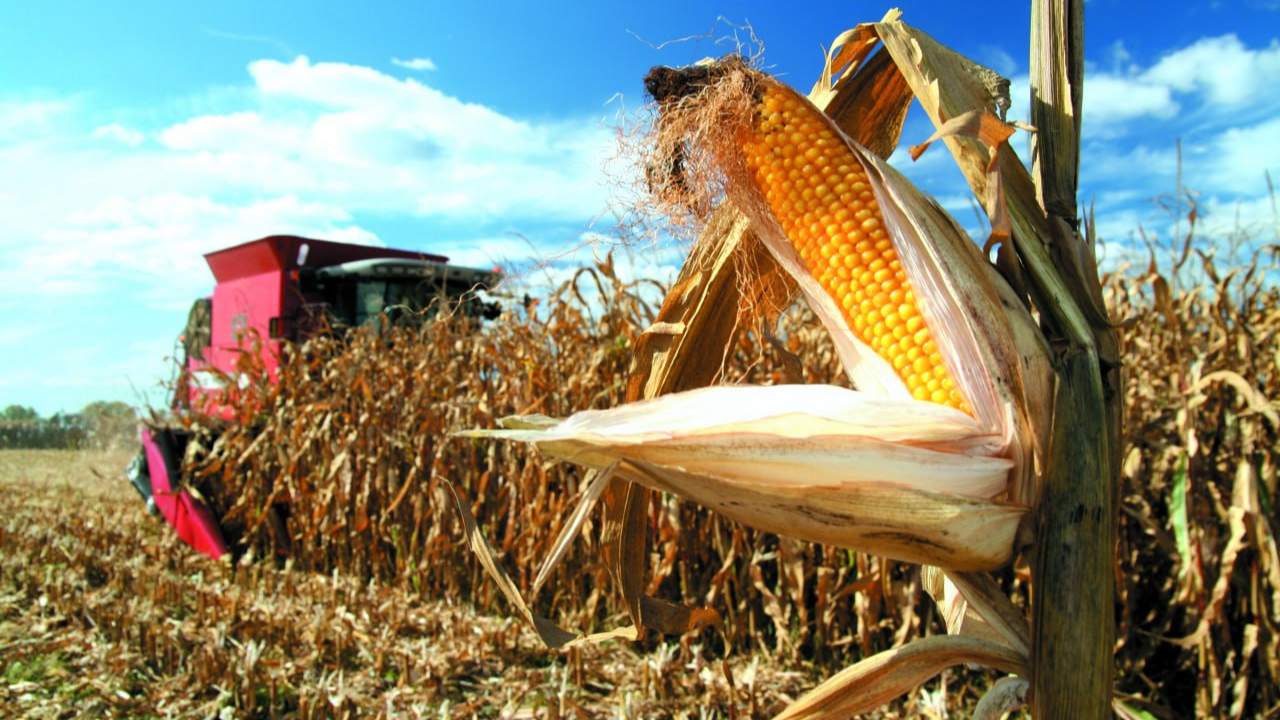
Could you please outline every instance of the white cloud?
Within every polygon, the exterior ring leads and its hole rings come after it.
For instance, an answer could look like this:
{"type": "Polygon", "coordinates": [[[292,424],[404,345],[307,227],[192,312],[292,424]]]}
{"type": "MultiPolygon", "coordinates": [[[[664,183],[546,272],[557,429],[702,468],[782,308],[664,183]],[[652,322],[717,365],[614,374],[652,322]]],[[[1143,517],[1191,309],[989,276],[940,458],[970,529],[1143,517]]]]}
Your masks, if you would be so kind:
{"type": "MultiPolygon", "coordinates": [[[[334,62],[311,63],[307,57],[300,56],[288,63],[272,60],[260,60],[249,64],[249,71],[259,92],[268,97],[290,98],[338,108],[377,106],[384,109],[394,107],[465,105],[462,101],[451,98],[413,79],[401,80],[368,67],[334,62]]],[[[485,113],[492,113],[481,106],[472,106],[485,113]]]]}
{"type": "Polygon", "coordinates": [[[1144,189],[1148,198],[1162,192],[1172,191],[1178,168],[1176,148],[1172,145],[1153,148],[1145,144],[1132,144],[1132,139],[1125,143],[1109,141],[1099,142],[1087,141],[1082,150],[1080,173],[1080,182],[1087,192],[1108,190],[1117,187],[1131,190],[1144,189]]]}
{"type": "MultiPolygon", "coordinates": [[[[1102,261],[1105,268],[1112,269],[1123,263],[1145,266],[1150,257],[1147,242],[1153,243],[1158,263],[1166,263],[1192,228],[1186,216],[1192,206],[1183,202],[1181,221],[1169,210],[1152,203],[1136,203],[1124,192],[1101,195],[1097,206],[1098,235],[1103,241],[1102,261]]],[[[1276,217],[1269,196],[1244,197],[1215,194],[1196,199],[1198,217],[1193,234],[1202,250],[1216,249],[1219,264],[1225,268],[1247,263],[1254,249],[1264,244],[1276,242],[1280,234],[1280,218],[1276,217]]]]}
{"type": "MultiPolygon", "coordinates": [[[[1280,173],[1280,93],[1273,78],[1280,77],[1280,39],[1251,49],[1233,35],[1201,39],[1143,64],[1119,41],[1086,67],[1083,147],[1081,155],[1080,201],[1094,205],[1108,264],[1146,256],[1138,228],[1166,243],[1179,223],[1159,202],[1173,196],[1180,173],[1187,192],[1198,193],[1202,220],[1196,231],[1205,242],[1222,240],[1226,249],[1232,237],[1276,238],[1278,221],[1271,208],[1263,173],[1280,173]]],[[[890,160],[922,187],[935,193],[955,218],[972,222],[959,181],[944,176],[940,168],[909,163],[903,147],[890,160]]],[[[1026,73],[1012,77],[1012,119],[1029,120],[1030,81],[1026,73]]],[[[1011,141],[1021,157],[1030,159],[1026,134],[1011,141]]],[[[932,150],[924,158],[952,164],[946,153],[932,150]]],[[[987,63],[999,62],[997,57],[987,52],[987,63]]],[[[1182,232],[1188,228],[1183,207],[1182,232]]]]}
{"type": "Polygon", "coordinates": [[[500,289],[499,296],[520,297],[526,293],[533,297],[544,297],[572,282],[576,288],[576,297],[583,301],[585,311],[596,312],[602,311],[604,297],[601,291],[608,293],[620,289],[643,301],[655,310],[662,302],[660,287],[669,287],[678,275],[688,248],[680,245],[669,244],[638,247],[621,245],[613,239],[590,232],[583,234],[565,249],[550,256],[532,256],[526,262],[505,268],[512,273],[500,289]],[[596,266],[610,261],[616,285],[596,266]]]}
{"type": "Polygon", "coordinates": [[[1245,47],[1238,37],[1233,34],[1219,37],[1202,39],[1191,45],[1167,55],[1143,74],[1147,81],[1163,85],[1182,93],[1199,92],[1211,103],[1230,107],[1245,104],[1255,100],[1263,86],[1271,85],[1280,74],[1280,41],[1273,40],[1267,48],[1256,50],[1245,47]]]}
{"type": "Polygon", "coordinates": [[[116,123],[112,123],[94,129],[91,133],[91,137],[114,141],[130,147],[137,147],[145,141],[146,136],[139,131],[116,123]]]}
{"type": "Polygon", "coordinates": [[[436,70],[436,66],[433,61],[427,58],[415,58],[410,60],[392,59],[392,63],[397,66],[416,71],[432,71],[436,70]]]}
{"type": "Polygon", "coordinates": [[[1093,129],[1113,122],[1130,120],[1144,116],[1167,120],[1178,112],[1180,106],[1174,99],[1172,90],[1169,86],[1151,82],[1145,78],[1101,73],[1086,76],[1084,100],[1084,120],[1093,129]]]}
{"type": "Polygon", "coordinates": [[[352,218],[361,213],[406,218],[421,216],[471,227],[480,238],[493,231],[485,223],[514,228],[551,221],[584,227],[607,206],[607,190],[599,180],[604,159],[615,151],[612,131],[587,118],[531,123],[447,95],[414,80],[400,80],[365,67],[300,59],[287,63],[260,60],[249,67],[254,90],[220,98],[240,104],[239,110],[217,114],[191,114],[156,130],[114,123],[72,126],[80,100],[0,101],[0,197],[5,205],[7,231],[0,239],[7,265],[0,272],[0,302],[34,291],[91,296],[128,277],[130,291],[164,303],[187,296],[191,284],[208,284],[200,256],[211,249],[282,231],[369,243],[377,238],[352,218]],[[86,147],[83,138],[110,141],[86,147]]]}
{"type": "Polygon", "coordinates": [[[275,155],[286,155],[297,151],[302,145],[301,130],[286,123],[269,121],[257,113],[245,111],[224,115],[208,115],[196,117],[165,128],[159,135],[159,140],[165,147],[180,151],[197,151],[202,150],[275,155]]]}
{"type": "Polygon", "coordinates": [[[1262,108],[1280,109],[1280,102],[1273,90],[1273,78],[1280,76],[1280,41],[1273,40],[1267,47],[1256,49],[1247,48],[1235,34],[1205,38],[1167,54],[1145,69],[1133,63],[1131,54],[1118,41],[1108,52],[1109,71],[1090,66],[1085,79],[1085,121],[1090,133],[1108,135],[1124,132],[1116,124],[1140,119],[1169,120],[1189,106],[1198,109],[1239,112],[1248,109],[1259,115],[1262,108]]]}
{"type": "Polygon", "coordinates": [[[1105,53],[1107,62],[1112,68],[1112,72],[1117,73],[1121,73],[1129,66],[1132,56],[1124,44],[1123,40],[1115,40],[1105,53]]]}
{"type": "Polygon", "coordinates": [[[213,284],[202,256],[213,250],[272,234],[287,233],[356,243],[381,244],[376,232],[409,228],[457,263],[485,267],[517,260],[529,267],[607,208],[608,192],[600,180],[603,161],[616,152],[613,132],[591,117],[529,121],[453,97],[416,80],[402,80],[366,67],[298,59],[289,63],[262,61],[249,65],[249,82],[239,88],[216,88],[154,108],[105,108],[95,97],[0,98],[0,207],[4,208],[5,232],[0,234],[0,310],[23,322],[0,323],[0,348],[33,348],[43,359],[12,351],[0,365],[0,375],[31,391],[44,412],[76,408],[97,397],[135,398],[137,389],[148,392],[167,371],[163,359],[191,301],[213,284]],[[41,385],[47,377],[63,378],[74,390],[41,385]],[[538,239],[535,244],[504,233],[512,229],[538,239]],[[139,119],[172,118],[158,127],[139,119]]]}
{"type": "MultiPolygon", "coordinates": [[[[370,68],[339,63],[311,63],[303,56],[290,63],[263,60],[251,64],[250,71],[260,92],[268,100],[299,101],[329,108],[352,124],[363,126],[362,121],[377,120],[380,129],[411,137],[430,138],[451,149],[484,154],[516,152],[526,153],[535,148],[533,144],[545,130],[506,116],[488,108],[451,97],[411,79],[401,80],[380,73],[370,68]]],[[[322,113],[318,117],[335,117],[330,113],[322,113]]]]}
{"type": "Polygon", "coordinates": [[[74,98],[61,98],[59,99],[26,99],[8,100],[0,99],[0,141],[9,142],[45,137],[54,123],[68,117],[77,106],[74,98]]]}
{"type": "Polygon", "coordinates": [[[28,322],[19,324],[9,321],[4,325],[0,325],[0,347],[6,352],[20,351],[23,347],[32,347],[32,341],[47,333],[49,329],[42,325],[28,322]]]}
{"type": "Polygon", "coordinates": [[[887,162],[914,182],[920,183],[922,179],[934,173],[951,171],[954,161],[947,146],[941,141],[933,143],[918,159],[913,160],[910,155],[910,148],[927,140],[934,130],[932,126],[921,126],[916,133],[910,136],[905,132],[902,140],[887,162]]]}
{"type": "Polygon", "coordinates": [[[257,109],[226,114],[196,116],[162,129],[158,137],[193,177],[271,193],[317,194],[356,210],[365,209],[474,220],[478,218],[586,223],[607,205],[607,190],[598,180],[602,163],[615,149],[612,132],[592,119],[531,123],[446,95],[413,79],[400,80],[366,67],[337,63],[313,63],[302,57],[288,63],[264,60],[249,66],[257,94],[257,109]]]}
{"type": "Polygon", "coordinates": [[[1226,129],[1216,136],[1210,149],[1201,158],[1197,158],[1195,173],[1191,176],[1196,183],[1203,183],[1205,188],[1220,192],[1249,193],[1261,193],[1265,187],[1265,172],[1270,170],[1274,178],[1280,167],[1280,118],[1273,118],[1255,125],[1226,129]]]}
{"type": "Polygon", "coordinates": [[[935,199],[941,207],[947,211],[952,217],[962,224],[986,223],[985,214],[972,194],[949,194],[937,196],[935,199]],[[982,214],[980,220],[978,214],[982,214]]]}
{"type": "MultiPolygon", "coordinates": [[[[1082,155],[1082,187],[1106,195],[1118,187],[1134,195],[1132,200],[1156,209],[1150,199],[1173,194],[1179,171],[1186,189],[1218,194],[1222,203],[1239,203],[1252,208],[1265,194],[1265,172],[1280,169],[1280,120],[1276,120],[1280,97],[1272,78],[1280,75],[1280,40],[1260,48],[1248,48],[1234,35],[1202,39],[1170,52],[1145,68],[1131,62],[1132,58],[1120,44],[1111,50],[1112,71],[1086,74],[1085,143],[1082,155]],[[1181,166],[1176,149],[1181,139],[1181,166]]],[[[1139,218],[1121,213],[1108,220],[1105,229],[1113,236],[1123,230],[1121,223],[1127,222],[1132,230],[1139,218]]],[[[1108,211],[1115,214],[1120,203],[1108,211]]]]}
{"type": "Polygon", "coordinates": [[[1140,228],[1147,231],[1158,219],[1150,212],[1138,211],[1129,206],[1125,208],[1108,212],[1098,212],[1097,217],[1096,236],[1102,240],[1107,250],[1105,254],[1107,260],[1115,260],[1113,249],[1134,244],[1140,245],[1140,228]]]}
{"type": "Polygon", "coordinates": [[[71,214],[64,223],[47,231],[38,241],[20,249],[9,249],[9,267],[0,272],[0,299],[16,299],[27,293],[53,294],[63,299],[106,292],[115,285],[126,281],[129,295],[158,307],[184,307],[195,288],[204,288],[211,284],[202,257],[206,252],[283,231],[365,244],[378,242],[373,234],[353,224],[344,209],[287,196],[237,205],[222,203],[203,197],[169,193],[135,199],[115,198],[71,214]]]}
{"type": "Polygon", "coordinates": [[[1009,78],[1011,83],[1010,90],[1011,107],[1007,113],[1007,121],[1020,121],[1029,123],[1030,119],[1029,109],[1030,87],[1030,79],[1028,74],[1018,74],[1009,78]]]}
{"type": "Polygon", "coordinates": [[[515,270],[546,263],[547,259],[546,251],[527,238],[514,235],[468,239],[456,239],[440,243],[440,251],[449,258],[449,262],[456,265],[485,268],[499,266],[507,270],[515,270]]]}
{"type": "MultiPolygon", "coordinates": [[[[190,98],[163,108],[95,108],[86,97],[0,99],[0,198],[7,229],[0,237],[0,309],[24,308],[29,327],[49,330],[38,338],[16,325],[0,334],[0,346],[17,347],[60,334],[78,339],[78,328],[61,325],[76,307],[113,307],[129,320],[109,358],[140,338],[167,338],[166,328],[178,327],[189,300],[211,284],[201,256],[210,250],[281,232],[376,244],[378,221],[418,224],[432,233],[433,247],[460,265],[515,265],[543,287],[563,280],[610,246],[592,243],[567,228],[584,229],[610,202],[602,168],[617,152],[613,130],[586,116],[546,120],[515,117],[443,92],[429,84],[430,74],[402,79],[370,67],[298,58],[289,62],[262,60],[249,65],[247,82],[239,88],[209,89],[207,102],[190,98]],[[159,128],[139,122],[138,118],[171,118],[159,128]]],[[[1177,166],[1172,139],[1183,136],[1185,182],[1214,192],[1204,202],[1206,231],[1236,222],[1263,235],[1272,231],[1262,171],[1280,169],[1280,121],[1275,119],[1280,100],[1271,81],[1280,75],[1280,43],[1250,49],[1233,36],[1205,39],[1142,65],[1120,43],[1112,47],[1102,72],[1091,66],[1086,82],[1086,143],[1082,159],[1082,198],[1097,193],[1100,230],[1116,259],[1134,253],[1128,241],[1140,223],[1163,237],[1173,223],[1147,200],[1171,189],[1177,166]]],[[[898,167],[940,197],[957,218],[972,223],[972,213],[946,148],[938,145],[915,164],[895,154],[898,167]]],[[[624,278],[673,277],[680,260],[670,249],[618,249],[614,264],[624,278]]],[[[1026,118],[1028,80],[1025,73],[1014,78],[1014,118],[1026,118]]],[[[981,59],[1007,75],[1018,66],[997,48],[987,48],[981,59]]],[[[396,67],[427,73],[436,70],[429,58],[391,60],[396,67]]],[[[165,352],[172,339],[148,343],[137,361],[165,352]]],[[[932,129],[910,127],[907,143],[922,141],[932,129]]]]}
{"type": "Polygon", "coordinates": [[[1270,197],[1260,196],[1249,198],[1226,198],[1216,194],[1201,199],[1200,207],[1204,216],[1202,224],[1203,232],[1213,236],[1226,236],[1247,237],[1259,242],[1268,243],[1280,243],[1280,220],[1270,197]]]}

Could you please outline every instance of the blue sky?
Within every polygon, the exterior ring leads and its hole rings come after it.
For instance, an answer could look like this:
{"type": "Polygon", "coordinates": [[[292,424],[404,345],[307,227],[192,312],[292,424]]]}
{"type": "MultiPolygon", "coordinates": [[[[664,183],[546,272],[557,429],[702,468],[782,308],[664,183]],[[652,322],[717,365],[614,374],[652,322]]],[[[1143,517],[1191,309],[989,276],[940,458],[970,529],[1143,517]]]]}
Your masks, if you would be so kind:
{"type": "MultiPolygon", "coordinates": [[[[31,405],[44,414],[76,410],[94,399],[164,402],[157,389],[191,300],[212,288],[202,253],[270,234],[289,233],[438,252],[464,264],[522,266],[547,257],[550,273],[592,254],[569,251],[611,234],[618,197],[617,129],[644,109],[640,78],[654,64],[680,65],[729,51],[753,27],[769,68],[806,91],[820,70],[822,47],[848,26],[880,18],[890,4],[745,2],[545,3],[130,2],[106,3],[9,0],[0,7],[0,405],[31,405]]],[[[1093,201],[1113,261],[1122,258],[1139,225],[1165,239],[1171,224],[1151,199],[1173,191],[1176,141],[1182,138],[1185,183],[1200,193],[1209,229],[1221,237],[1238,225],[1269,241],[1278,231],[1263,172],[1280,173],[1280,0],[1153,2],[1092,0],[1086,4],[1086,103],[1081,198],[1093,201]]],[[[960,3],[900,2],[905,21],[1014,80],[1015,117],[1025,116],[1029,3],[960,3]]],[[[896,156],[898,165],[968,226],[977,222],[945,152],[930,152],[916,165],[896,156]]],[[[672,255],[638,248],[625,257],[634,273],[660,276],[675,267],[672,255]]],[[[914,116],[903,140],[916,144],[931,132],[914,116]]]]}

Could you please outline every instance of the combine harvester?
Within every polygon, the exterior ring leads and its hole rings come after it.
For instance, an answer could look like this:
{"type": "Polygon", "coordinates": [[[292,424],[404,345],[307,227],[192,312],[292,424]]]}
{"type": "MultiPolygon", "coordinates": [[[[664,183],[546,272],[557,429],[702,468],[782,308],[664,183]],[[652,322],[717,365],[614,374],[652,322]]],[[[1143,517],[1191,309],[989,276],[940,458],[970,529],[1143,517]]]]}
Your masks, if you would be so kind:
{"type": "MultiPolygon", "coordinates": [[[[492,289],[501,279],[499,272],[453,266],[443,256],[288,236],[271,236],[205,255],[216,282],[212,296],[195,300],[182,340],[184,379],[176,388],[170,405],[175,415],[194,414],[230,421],[235,415],[232,403],[247,401],[237,391],[237,363],[246,351],[257,352],[269,377],[279,367],[281,349],[288,343],[300,343],[321,333],[339,333],[357,327],[429,318],[441,304],[472,317],[493,319],[501,312],[497,303],[484,301],[477,291],[492,289]]],[[[179,483],[187,433],[176,424],[144,426],[141,432],[142,447],[125,472],[151,511],[162,516],[187,544],[216,560],[229,550],[217,518],[199,498],[179,483]]]]}

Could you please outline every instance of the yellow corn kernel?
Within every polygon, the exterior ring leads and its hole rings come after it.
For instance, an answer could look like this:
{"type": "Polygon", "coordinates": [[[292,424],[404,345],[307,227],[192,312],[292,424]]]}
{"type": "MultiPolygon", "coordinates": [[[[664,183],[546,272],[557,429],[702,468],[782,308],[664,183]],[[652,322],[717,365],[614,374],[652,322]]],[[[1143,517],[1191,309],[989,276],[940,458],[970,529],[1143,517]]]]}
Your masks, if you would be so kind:
{"type": "Polygon", "coordinates": [[[970,409],[943,364],[930,332],[916,306],[911,285],[883,225],[881,213],[861,163],[812,106],[781,85],[766,81],[761,88],[757,122],[742,138],[746,163],[779,223],[809,271],[832,298],[855,335],[893,367],[915,399],[947,405],[968,413],[970,409]]]}

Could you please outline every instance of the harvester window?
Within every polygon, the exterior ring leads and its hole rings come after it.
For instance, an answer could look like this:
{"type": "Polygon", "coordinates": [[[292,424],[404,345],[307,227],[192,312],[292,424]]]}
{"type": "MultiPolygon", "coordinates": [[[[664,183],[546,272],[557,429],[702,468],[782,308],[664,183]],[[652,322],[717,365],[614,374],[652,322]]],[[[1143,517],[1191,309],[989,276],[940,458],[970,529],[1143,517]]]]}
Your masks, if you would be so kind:
{"type": "Polygon", "coordinates": [[[387,324],[411,324],[435,318],[442,307],[476,318],[492,318],[498,316],[498,303],[484,302],[472,290],[476,283],[453,282],[438,278],[403,277],[391,279],[322,276],[317,283],[303,285],[304,291],[309,293],[310,299],[300,310],[301,324],[298,339],[309,337],[328,329],[340,331],[359,326],[382,328],[387,324]]]}
{"type": "Polygon", "coordinates": [[[421,313],[426,309],[433,307],[433,302],[436,298],[436,290],[431,283],[408,280],[386,281],[363,280],[355,283],[356,306],[353,324],[362,326],[377,324],[379,317],[385,314],[392,322],[398,322],[421,313]]]}
{"type": "Polygon", "coordinates": [[[358,300],[355,324],[360,325],[365,325],[376,319],[389,304],[388,291],[388,282],[359,282],[357,286],[357,294],[358,300]]]}
{"type": "Polygon", "coordinates": [[[204,361],[204,350],[210,346],[212,334],[212,301],[208,298],[202,298],[195,301],[189,313],[183,337],[183,344],[184,352],[187,358],[204,361]]]}

